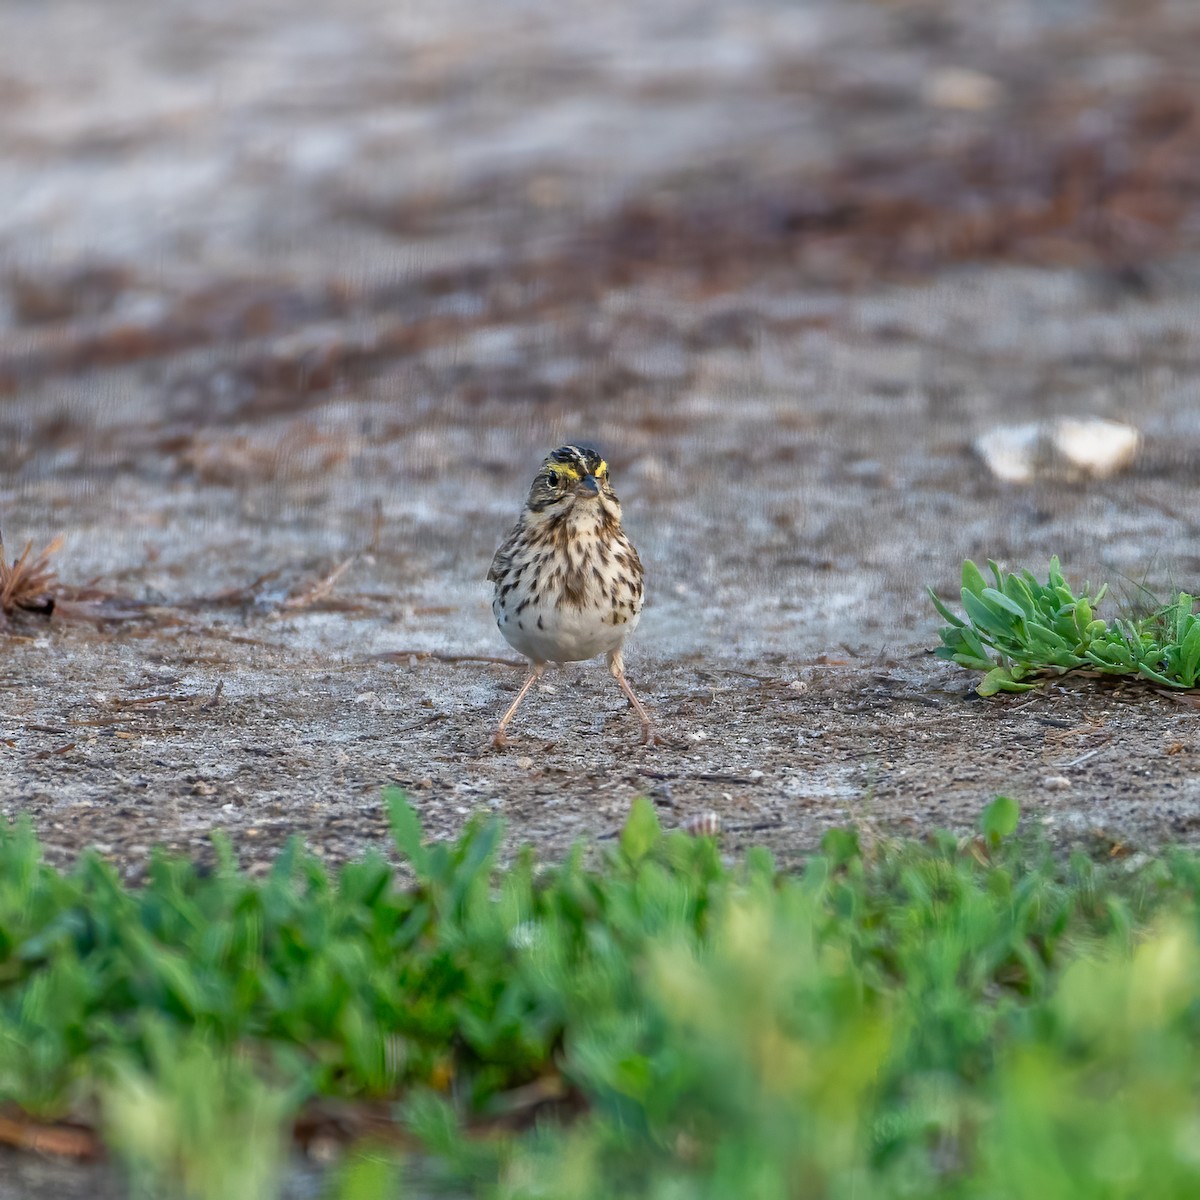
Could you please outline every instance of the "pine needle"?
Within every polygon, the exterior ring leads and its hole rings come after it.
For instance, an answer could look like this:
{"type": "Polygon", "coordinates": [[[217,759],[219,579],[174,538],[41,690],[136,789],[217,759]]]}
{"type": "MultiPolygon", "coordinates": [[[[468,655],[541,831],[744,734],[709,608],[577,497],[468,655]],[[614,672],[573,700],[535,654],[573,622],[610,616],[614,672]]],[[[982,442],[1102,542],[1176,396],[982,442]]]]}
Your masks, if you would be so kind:
{"type": "Polygon", "coordinates": [[[62,536],[55,537],[36,557],[31,557],[33,541],[29,541],[20,555],[9,564],[3,541],[0,534],[0,612],[6,618],[18,610],[48,614],[53,611],[55,600],[52,589],[57,575],[50,564],[50,558],[65,544],[62,536]]]}

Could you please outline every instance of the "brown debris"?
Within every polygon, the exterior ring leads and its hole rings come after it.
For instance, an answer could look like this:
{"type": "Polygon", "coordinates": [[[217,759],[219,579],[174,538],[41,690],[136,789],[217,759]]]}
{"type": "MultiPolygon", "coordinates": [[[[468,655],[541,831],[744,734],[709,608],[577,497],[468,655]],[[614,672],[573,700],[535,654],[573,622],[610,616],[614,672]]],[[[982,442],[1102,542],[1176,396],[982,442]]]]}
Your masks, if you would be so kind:
{"type": "MultiPolygon", "coordinates": [[[[309,1102],[293,1123],[293,1139],[308,1154],[321,1157],[328,1151],[361,1142],[369,1142],[417,1149],[421,1143],[394,1117],[394,1104],[320,1097],[309,1102]]],[[[491,1099],[487,1112],[468,1121],[465,1132],[473,1140],[487,1140],[523,1131],[548,1118],[566,1122],[578,1116],[586,1109],[582,1096],[554,1071],[491,1099]]]]}
{"type": "Polygon", "coordinates": [[[73,1122],[41,1122],[16,1109],[6,1108],[0,1115],[0,1145],[52,1156],[82,1160],[94,1160],[103,1157],[103,1147],[95,1131],[89,1127],[73,1122]]]}
{"type": "Polygon", "coordinates": [[[297,422],[282,437],[258,438],[247,436],[198,436],[190,441],[179,457],[180,465],[193,472],[203,483],[230,486],[241,486],[278,480],[290,480],[322,475],[342,464],[348,456],[347,438],[325,434],[308,422],[297,422]]]}
{"type": "MultiPolygon", "coordinates": [[[[0,388],[42,376],[161,356],[208,344],[238,345],[220,367],[177,379],[172,386],[206,407],[219,374],[223,417],[291,412],[332,389],[488,325],[539,316],[557,319],[604,294],[666,273],[702,295],[721,294],[775,271],[846,283],[886,274],[927,274],[956,263],[981,260],[1101,267],[1137,287],[1147,264],[1170,253],[1200,201],[1200,99],[1188,88],[1160,81],[1137,95],[1115,98],[1087,93],[1036,95],[956,139],[935,139],[849,158],[823,171],[761,179],[704,180],[630,201],[613,213],[564,233],[556,243],[534,243],[490,267],[472,263],[354,292],[333,280],[316,290],[227,278],[191,294],[162,297],[162,312],[141,319],[108,316],[50,324],[16,340],[0,337],[0,388]],[[455,292],[479,297],[478,309],[466,314],[429,314],[430,299],[455,292]]],[[[341,463],[345,448],[321,445],[317,435],[292,464],[246,438],[195,444],[180,460],[208,482],[234,483],[282,468],[318,471],[341,463]]],[[[742,323],[705,329],[704,337],[743,343],[754,335],[742,323]]],[[[403,227],[403,208],[371,218],[386,228],[403,227]]],[[[537,386],[522,375],[519,390],[537,396],[537,386]]]]}
{"type": "MultiPolygon", "coordinates": [[[[320,1157],[357,1143],[367,1142],[417,1149],[421,1143],[395,1117],[393,1103],[318,1097],[309,1101],[293,1121],[292,1134],[295,1144],[309,1156],[320,1157]]],[[[492,1098],[487,1113],[470,1120],[466,1132],[471,1139],[486,1140],[525,1130],[547,1117],[568,1120],[579,1115],[585,1106],[582,1097],[558,1073],[554,1071],[492,1098]]],[[[0,1145],[53,1157],[92,1161],[105,1157],[105,1147],[95,1127],[78,1119],[42,1122],[12,1105],[0,1110],[0,1145]]]]}
{"type": "Polygon", "coordinates": [[[337,582],[356,561],[358,555],[353,555],[341,563],[331,572],[296,596],[283,600],[282,609],[293,611],[311,608],[328,598],[337,582]]]}
{"type": "Polygon", "coordinates": [[[404,664],[413,659],[417,660],[430,659],[436,661],[454,664],[469,663],[482,663],[524,668],[529,664],[525,661],[497,656],[460,654],[418,650],[397,650],[372,656],[374,661],[404,664]]]}
{"type": "Polygon", "coordinates": [[[1128,266],[1166,251],[1200,197],[1200,103],[1192,92],[1163,88],[1111,108],[1100,121],[1088,108],[1027,121],[1027,134],[1015,135],[1009,126],[989,130],[963,145],[916,156],[881,155],[840,168],[812,198],[798,200],[779,214],[782,227],[800,238],[823,238],[864,264],[921,271],[968,259],[997,259],[1043,264],[1128,266]],[[1088,130],[1103,127],[1102,137],[1088,130]]]}
{"type": "Polygon", "coordinates": [[[55,537],[39,555],[31,559],[32,541],[27,542],[21,555],[9,565],[2,537],[0,535],[0,623],[5,623],[17,610],[48,616],[54,611],[56,601],[52,590],[56,580],[55,572],[50,565],[50,558],[65,544],[62,536],[55,537]]]}
{"type": "MultiPolygon", "coordinates": [[[[69,288],[72,275],[59,284],[47,283],[47,297],[34,296],[27,281],[16,283],[14,294],[19,310],[23,293],[30,321],[40,324],[34,335],[24,331],[19,339],[0,338],[0,391],[13,390],[24,381],[49,374],[81,371],[100,365],[111,366],[166,355],[209,344],[261,338],[317,320],[345,316],[349,296],[334,283],[315,292],[269,281],[225,279],[183,295],[162,295],[160,310],[144,316],[104,313],[99,316],[77,314],[64,299],[55,298],[69,288]]],[[[112,268],[106,278],[113,289],[123,286],[126,277],[112,268]]]]}
{"type": "Polygon", "coordinates": [[[101,316],[107,313],[133,281],[133,273],[113,264],[87,263],[56,271],[43,267],[35,274],[28,271],[13,271],[8,281],[8,291],[14,316],[19,323],[26,326],[56,323],[76,318],[101,316]]]}
{"type": "MultiPolygon", "coordinates": [[[[67,589],[57,594],[54,610],[56,617],[64,620],[89,622],[96,625],[139,620],[151,615],[152,606],[131,597],[111,594],[94,587],[80,589],[67,589]]],[[[158,628],[179,622],[160,609],[152,614],[158,628]]]]}
{"type": "Polygon", "coordinates": [[[3,542],[0,536],[0,630],[7,626],[10,618],[19,613],[29,613],[47,617],[53,614],[60,620],[84,621],[99,624],[133,620],[146,616],[150,606],[131,598],[117,595],[99,588],[94,581],[82,587],[67,587],[59,583],[49,559],[62,548],[65,538],[57,535],[36,557],[32,557],[32,541],[27,542],[21,554],[9,564],[3,542]]]}
{"type": "Polygon", "coordinates": [[[983,259],[1059,265],[1102,265],[1125,269],[1168,251],[1200,199],[1200,100],[1191,91],[1163,86],[1098,113],[1088,98],[1054,102],[954,143],[879,152],[843,162],[821,176],[781,182],[752,192],[731,190],[699,204],[669,195],[633,202],[591,229],[569,253],[579,278],[596,285],[626,286],[656,269],[681,272],[708,288],[734,288],[772,264],[846,279],[881,270],[925,273],[953,263],[983,259]]]}

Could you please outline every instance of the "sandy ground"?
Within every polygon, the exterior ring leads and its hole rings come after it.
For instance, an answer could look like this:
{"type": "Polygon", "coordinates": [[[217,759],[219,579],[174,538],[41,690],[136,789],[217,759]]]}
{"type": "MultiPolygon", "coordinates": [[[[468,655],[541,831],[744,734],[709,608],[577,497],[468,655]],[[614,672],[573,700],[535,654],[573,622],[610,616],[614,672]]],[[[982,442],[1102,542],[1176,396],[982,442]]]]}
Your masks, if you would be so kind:
{"type": "MultiPolygon", "coordinates": [[[[1200,19],[1191,0],[937,0],[607,4],[266,0],[54,2],[0,11],[0,515],[10,554],[62,534],[59,611],[16,619],[0,639],[0,815],[29,814],[56,864],[92,845],[136,879],[155,844],[204,855],[216,829],[257,869],[293,834],[333,862],[386,843],[382,788],[404,786],[434,835],[453,834],[472,813],[496,813],[549,854],[617,830],[634,795],[653,795],[667,825],[715,811],[729,852],[760,842],[796,863],[831,825],[857,822],[868,836],[970,826],[997,791],[1015,796],[1061,838],[1107,848],[1200,840],[1197,712],[1145,689],[1073,684],[1024,697],[981,702],[965,672],[932,659],[938,624],[923,588],[952,594],[964,555],[1041,568],[1057,552],[1072,576],[1198,587],[1200,487],[1200,19]],[[631,714],[599,665],[564,668],[526,705],[502,754],[486,745],[521,671],[492,624],[485,573],[544,452],[566,439],[593,440],[606,454],[649,576],[649,604],[628,653],[631,678],[658,716],[668,744],[643,749],[631,714]],[[1053,413],[1114,415],[1142,428],[1146,448],[1131,474],[1107,483],[1012,488],[993,481],[971,452],[972,437],[994,423],[1053,413]]],[[[121,1194],[114,1176],[5,1156],[0,1198],[121,1194]]]]}
{"type": "Polygon", "coordinates": [[[56,565],[76,608],[15,621],[0,646],[0,814],[29,814],[56,863],[92,844],[136,877],[154,844],[200,853],[218,828],[255,865],[295,833],[332,861],[381,843],[385,784],[407,788],[433,834],[451,834],[474,812],[494,813],[551,853],[617,828],[634,795],[651,793],[669,825],[714,810],[731,850],[760,841],[794,862],[834,823],[902,833],[967,825],[1002,790],[1067,836],[1143,842],[1199,837],[1194,710],[1144,690],[1077,686],[985,704],[965,673],[931,658],[938,624],[923,587],[952,594],[964,555],[1042,568],[1058,552],[1071,576],[1195,585],[1200,487],[1200,275],[1196,222],[1200,20],[1186,5],[1006,3],[526,6],[343,4],[114,3],[7,7],[0,49],[0,509],[9,552],[65,534],[56,565]],[[659,717],[667,745],[641,748],[633,718],[599,664],[562,669],[525,706],[509,750],[489,752],[487,735],[522,676],[495,629],[484,575],[544,452],[570,438],[603,448],[648,572],[649,604],[628,653],[631,678],[659,717]],[[969,444],[992,423],[1060,411],[1132,419],[1147,439],[1135,471],[1111,483],[1013,488],[991,481],[969,444]]]}

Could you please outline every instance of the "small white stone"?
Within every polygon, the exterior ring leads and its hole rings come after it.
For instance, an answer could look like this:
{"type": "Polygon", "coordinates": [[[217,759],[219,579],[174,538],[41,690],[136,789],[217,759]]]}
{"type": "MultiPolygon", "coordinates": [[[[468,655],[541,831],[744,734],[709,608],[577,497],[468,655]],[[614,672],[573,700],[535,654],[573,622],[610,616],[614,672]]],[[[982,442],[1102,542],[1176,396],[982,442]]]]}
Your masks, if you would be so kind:
{"type": "Polygon", "coordinates": [[[1127,467],[1133,460],[1141,444],[1141,434],[1132,426],[1107,419],[1062,417],[1046,421],[994,427],[975,438],[974,449],[997,478],[1012,483],[1029,483],[1039,478],[1058,478],[1070,481],[1105,478],[1127,467]]]}
{"type": "Polygon", "coordinates": [[[922,97],[926,103],[934,107],[964,111],[982,111],[994,107],[1002,97],[1002,88],[995,79],[979,71],[960,67],[946,67],[932,73],[922,86],[922,97]]]}
{"type": "Polygon", "coordinates": [[[1072,786],[1071,782],[1067,777],[1060,775],[1047,775],[1042,780],[1042,785],[1045,789],[1054,791],[1069,790],[1072,786]]]}
{"type": "Polygon", "coordinates": [[[1105,477],[1130,464],[1140,447],[1141,436],[1138,430],[1129,425],[1109,420],[1090,418],[1061,418],[1056,423],[1053,437],[1056,447],[1063,457],[1086,474],[1093,477],[1105,477]]]}

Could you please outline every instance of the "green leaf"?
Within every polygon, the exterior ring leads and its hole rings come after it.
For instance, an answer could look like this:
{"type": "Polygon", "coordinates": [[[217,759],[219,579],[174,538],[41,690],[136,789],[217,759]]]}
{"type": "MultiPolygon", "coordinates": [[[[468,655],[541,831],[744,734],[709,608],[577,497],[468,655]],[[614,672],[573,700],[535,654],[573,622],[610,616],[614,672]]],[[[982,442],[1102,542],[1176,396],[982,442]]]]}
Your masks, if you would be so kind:
{"type": "Polygon", "coordinates": [[[1174,606],[1174,634],[1176,643],[1182,643],[1187,634],[1191,622],[1193,607],[1193,599],[1187,592],[1180,592],[1174,606]]]}
{"type": "Polygon", "coordinates": [[[858,830],[851,828],[834,828],[827,831],[822,837],[820,844],[822,853],[832,860],[834,865],[841,866],[850,861],[861,857],[861,851],[858,830]]]}
{"type": "Polygon", "coordinates": [[[976,596],[980,596],[987,585],[981,573],[975,563],[969,559],[964,561],[962,569],[962,589],[976,596]]]}
{"type": "Polygon", "coordinates": [[[1006,612],[996,612],[985,598],[976,595],[965,588],[962,593],[962,601],[968,616],[975,627],[993,636],[1007,640],[1012,637],[1014,630],[1011,615],[1006,612]]]}
{"type": "Polygon", "coordinates": [[[1025,609],[1019,604],[1008,596],[994,588],[986,587],[981,596],[994,607],[1000,608],[1018,618],[1023,620],[1027,615],[1025,609]]]}
{"type": "Polygon", "coordinates": [[[1181,661],[1180,665],[1181,681],[1188,687],[1194,686],[1198,669],[1200,669],[1200,621],[1194,621],[1181,645],[1181,661]]]}
{"type": "Polygon", "coordinates": [[[985,657],[979,657],[967,652],[960,652],[947,655],[960,665],[972,670],[978,670],[989,671],[995,665],[993,659],[985,657]]]}
{"type": "Polygon", "coordinates": [[[946,620],[955,628],[963,628],[966,623],[951,610],[948,607],[937,595],[932,588],[926,588],[936,610],[946,620]]]}
{"type": "Polygon", "coordinates": [[[1096,664],[1100,669],[1115,673],[1127,673],[1133,670],[1133,657],[1127,645],[1119,641],[1109,641],[1101,643],[1093,643],[1085,653],[1084,657],[1096,664]]]}
{"type": "Polygon", "coordinates": [[[635,864],[643,859],[661,836],[661,828],[652,802],[647,797],[636,797],[633,802],[630,812],[620,836],[621,850],[628,861],[635,864]]]}
{"type": "Polygon", "coordinates": [[[1072,648],[1071,643],[1046,626],[1037,622],[1029,621],[1026,625],[1027,634],[1038,639],[1039,644],[1035,644],[1035,648],[1040,652],[1044,648],[1061,652],[1071,652],[1072,648]]]}
{"type": "Polygon", "coordinates": [[[1061,565],[1058,556],[1053,556],[1050,561],[1048,576],[1051,591],[1057,592],[1065,587],[1065,581],[1061,571],[1061,565]]]}
{"type": "Polygon", "coordinates": [[[401,1190],[402,1181],[398,1163],[392,1158],[377,1150],[366,1149],[356,1151],[353,1157],[338,1168],[336,1194],[339,1200],[378,1200],[382,1197],[401,1197],[406,1193],[401,1190]]]}
{"type": "Polygon", "coordinates": [[[1038,611],[1037,598],[1025,580],[1015,575],[1008,575],[1004,581],[1003,593],[1020,606],[1025,616],[1034,616],[1038,611]]]}
{"type": "Polygon", "coordinates": [[[1082,640],[1087,640],[1087,631],[1093,619],[1091,606],[1086,598],[1081,598],[1076,602],[1074,617],[1076,627],[1082,640]]]}
{"type": "Polygon", "coordinates": [[[393,840],[398,850],[410,863],[419,877],[424,878],[429,874],[430,860],[429,850],[423,845],[423,832],[419,818],[402,791],[396,788],[386,788],[384,794],[384,800],[389,810],[393,840]]]}
{"type": "Polygon", "coordinates": [[[1137,669],[1137,674],[1165,686],[1180,688],[1186,686],[1179,681],[1169,678],[1150,666],[1145,662],[1139,662],[1137,669]]]}
{"type": "Polygon", "coordinates": [[[992,661],[988,656],[983,643],[977,631],[970,628],[964,628],[961,634],[961,641],[967,652],[978,661],[989,666],[992,661]]]}
{"type": "Polygon", "coordinates": [[[1010,669],[1004,666],[998,666],[990,670],[978,686],[976,690],[979,695],[985,697],[994,695],[1001,691],[1008,692],[1022,692],[1032,690],[1040,684],[1021,683],[1013,679],[1010,669]]]}
{"type": "Polygon", "coordinates": [[[998,795],[984,810],[981,820],[981,829],[988,841],[994,845],[1013,834],[1019,824],[1020,810],[1018,803],[1007,795],[998,795]]]}

